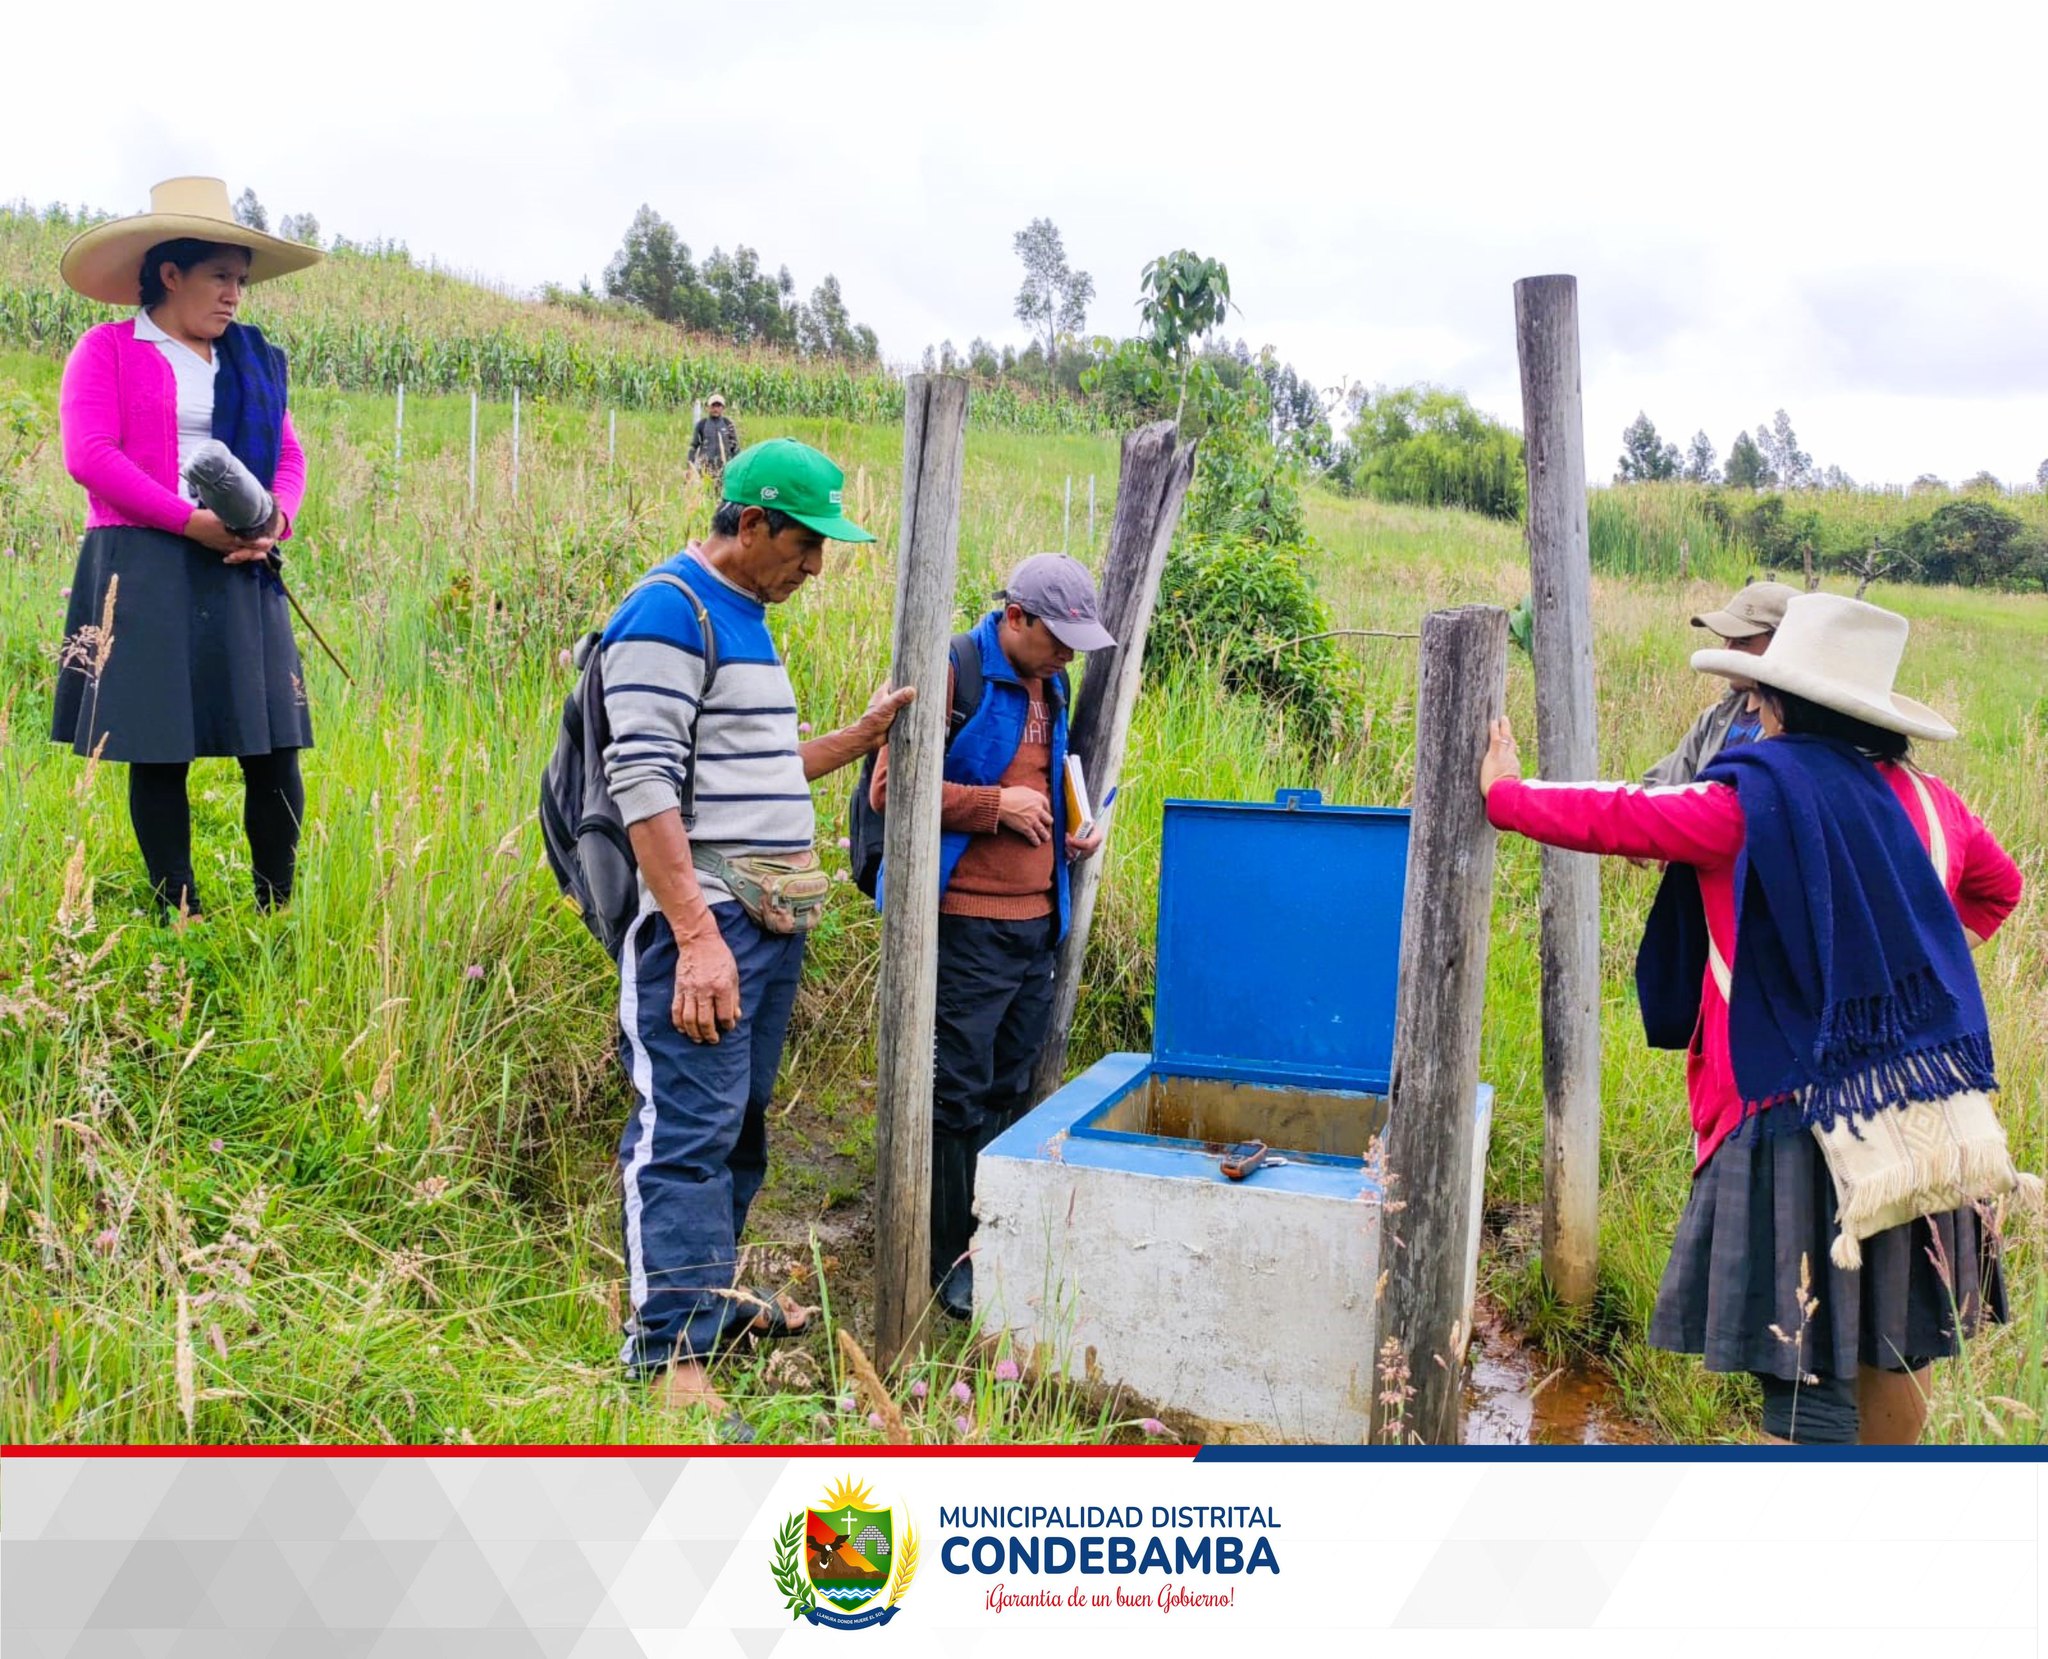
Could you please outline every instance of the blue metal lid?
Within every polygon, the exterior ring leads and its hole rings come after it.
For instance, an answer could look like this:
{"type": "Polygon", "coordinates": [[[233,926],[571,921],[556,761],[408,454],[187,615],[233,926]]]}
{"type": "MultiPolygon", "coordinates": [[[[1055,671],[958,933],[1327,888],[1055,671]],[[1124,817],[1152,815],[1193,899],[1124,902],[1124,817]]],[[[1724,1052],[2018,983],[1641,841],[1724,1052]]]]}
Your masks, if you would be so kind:
{"type": "Polygon", "coordinates": [[[1158,915],[1154,1040],[1155,1069],[1181,1075],[1304,1080],[1381,1092],[1389,1085],[1409,831],[1407,809],[1324,806],[1315,790],[1282,791],[1274,805],[1170,800],[1164,808],[1158,915]]]}

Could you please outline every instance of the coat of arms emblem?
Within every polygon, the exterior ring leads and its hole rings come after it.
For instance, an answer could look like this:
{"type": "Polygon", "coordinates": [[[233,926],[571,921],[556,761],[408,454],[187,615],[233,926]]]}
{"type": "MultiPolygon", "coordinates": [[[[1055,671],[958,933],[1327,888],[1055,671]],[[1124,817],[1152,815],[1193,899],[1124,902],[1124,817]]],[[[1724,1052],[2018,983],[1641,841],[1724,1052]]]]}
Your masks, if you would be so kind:
{"type": "Polygon", "coordinates": [[[828,1488],[820,1502],[790,1516],[778,1534],[772,1575],[793,1616],[814,1624],[849,1629],[887,1623],[895,1614],[917,1571],[917,1539],[907,1520],[899,1524],[894,1509],[879,1506],[866,1485],[843,1479],[828,1488]]]}

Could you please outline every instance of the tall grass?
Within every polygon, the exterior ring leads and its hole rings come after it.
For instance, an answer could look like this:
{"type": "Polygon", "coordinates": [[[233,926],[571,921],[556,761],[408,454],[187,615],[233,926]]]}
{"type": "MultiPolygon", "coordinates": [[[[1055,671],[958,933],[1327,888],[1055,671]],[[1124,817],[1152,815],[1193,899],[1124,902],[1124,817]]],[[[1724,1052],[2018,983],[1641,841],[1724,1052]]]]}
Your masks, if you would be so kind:
{"type": "MultiPolygon", "coordinates": [[[[296,591],[355,672],[353,690],[308,649],[315,733],[300,891],[287,914],[259,916],[247,894],[236,773],[226,761],[194,767],[196,853],[208,919],[181,930],[152,925],[116,767],[89,768],[43,740],[80,502],[47,442],[16,457],[0,545],[0,885],[0,1435],[20,1440],[656,1439],[711,1432],[664,1416],[617,1374],[617,1201],[610,1160],[627,1101],[613,1058],[611,969],[556,898],[529,822],[536,779],[569,678],[558,653],[645,568],[703,525],[710,503],[683,473],[687,421],[629,413],[611,466],[601,412],[553,405],[526,427],[519,503],[510,502],[508,410],[487,410],[480,510],[466,510],[467,399],[408,398],[405,472],[392,470],[388,399],[309,390],[295,404],[315,479],[287,564],[296,591]]],[[[1160,801],[1170,795],[1249,798],[1312,783],[1334,801],[1399,802],[1412,766],[1413,641],[1349,640],[1364,718],[1331,758],[1312,766],[1261,707],[1223,695],[1197,653],[1154,679],[1139,706],[1073,1055],[1148,1045],[1160,801]]],[[[1543,1311],[1525,1254],[1496,1252],[1489,1280],[1557,1346],[1602,1349],[1639,1417],[1687,1438],[1743,1433],[1743,1395],[1640,1341],[1691,1163],[1678,1061],[1643,1050],[1625,986],[1651,880],[1618,864],[1608,872],[1601,1301],[1590,1324],[1543,1311]]],[[[2017,1152],[2042,1166],[2048,960],[2040,925],[2048,811],[2037,783],[2048,747],[2037,679],[2048,601],[1901,590],[1887,595],[1916,618],[1908,688],[1959,715],[1969,739],[1936,760],[2021,857],[2034,886],[2024,909],[1982,959],[2017,1152]]],[[[860,1198],[872,1181],[872,1024],[879,927],[846,884],[813,942],[779,1098],[748,1283],[790,1285],[858,1328],[869,1245],[860,1198]]],[[[825,575],[772,615],[806,716],[820,727],[853,717],[885,669],[901,442],[891,427],[775,421],[848,464],[850,511],[883,537],[873,548],[831,549],[825,575]]],[[[1405,632],[1427,608],[1474,598],[1512,604],[1528,585],[1517,528],[1461,515],[1315,498],[1308,509],[1327,551],[1323,590],[1345,626],[1405,632]]],[[[1488,1202],[1510,1218],[1539,1196],[1541,1124],[1534,849],[1503,844],[1482,1072],[1500,1090],[1488,1202]]],[[[1709,695],[1685,670],[1686,618],[1720,587],[1597,578],[1602,760],[1617,775],[1640,770],[1709,695]]],[[[958,601],[964,621],[1021,555],[1060,542],[1063,477],[1097,473],[1107,534],[1112,444],[971,432],[958,601]]],[[[902,1393],[918,1438],[1086,1438],[1135,1432],[1131,1407],[1012,1382],[955,1338],[902,1393]]],[[[2039,1240],[2015,1227],[2016,1325],[1942,1373],[1941,1436],[2031,1435],[2042,1403],[2039,1240]]],[[[735,1371],[729,1387],[768,1437],[877,1438],[827,1339],[735,1371]]],[[[0,389],[50,419],[55,372],[45,357],[0,357],[0,389]]],[[[835,870],[845,777],[819,786],[822,843],[835,870]]],[[[1531,691],[1518,658],[1510,707],[1527,724],[1531,691]]]]}
{"type": "MultiPolygon", "coordinates": [[[[1739,528],[1744,513],[1764,498],[1745,491],[1712,489],[1670,481],[1593,489],[1588,496],[1590,552],[1594,569],[1613,574],[1665,578],[1695,576],[1727,584],[1740,583],[1774,563],[1778,577],[1797,583],[1803,579],[1803,559],[1761,551],[1739,528]]],[[[1816,555],[1823,570],[1878,543],[1896,549],[1906,529],[1952,497],[1942,489],[1910,496],[1880,490],[1801,490],[1783,496],[1787,514],[1813,514],[1816,555]]],[[[2048,493],[2033,491],[1996,498],[1999,505],[2020,515],[2036,529],[2048,533],[2048,493]]],[[[1867,597],[1882,598],[1885,583],[1867,597]]]]}

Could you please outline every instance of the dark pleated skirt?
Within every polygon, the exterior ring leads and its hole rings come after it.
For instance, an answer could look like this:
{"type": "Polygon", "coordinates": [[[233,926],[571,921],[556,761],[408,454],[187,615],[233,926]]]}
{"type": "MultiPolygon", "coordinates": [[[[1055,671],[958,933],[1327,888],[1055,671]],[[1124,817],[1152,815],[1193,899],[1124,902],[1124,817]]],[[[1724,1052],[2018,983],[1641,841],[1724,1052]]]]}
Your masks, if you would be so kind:
{"type": "Polygon", "coordinates": [[[1987,1214],[1968,1206],[1887,1230],[1862,1241],[1863,1266],[1854,1272],[1836,1268],[1828,1252],[1836,1234],[1834,1189],[1823,1156],[1810,1132],[1756,1140],[1747,1135],[1723,1142],[1695,1179],[1662,1281],[1649,1333],[1653,1347],[1702,1355],[1710,1371],[1851,1378],[1859,1364],[1885,1370],[1917,1369],[1933,1359],[1953,1356],[1986,1318],[2003,1323],[2007,1312],[1996,1238],[1987,1214]],[[1804,1295],[1819,1305],[1802,1315],[1802,1263],[1810,1283],[1804,1295]]]}
{"type": "Polygon", "coordinates": [[[176,763],[204,756],[244,756],[312,746],[313,739],[300,659],[291,631],[288,601],[260,565],[225,566],[218,554],[181,536],[135,526],[88,530],[81,544],[67,612],[54,704],[52,739],[118,762],[176,763]],[[108,590],[117,576],[109,643],[101,636],[108,590]]]}

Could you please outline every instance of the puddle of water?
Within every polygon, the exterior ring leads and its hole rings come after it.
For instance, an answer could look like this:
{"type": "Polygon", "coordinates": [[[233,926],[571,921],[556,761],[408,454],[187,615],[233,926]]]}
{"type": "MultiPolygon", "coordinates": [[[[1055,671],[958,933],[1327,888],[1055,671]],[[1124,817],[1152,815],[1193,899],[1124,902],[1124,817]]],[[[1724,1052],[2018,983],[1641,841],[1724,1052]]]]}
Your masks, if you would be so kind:
{"type": "Polygon", "coordinates": [[[1623,1418],[1614,1403],[1612,1382],[1596,1369],[1569,1367],[1559,1370],[1547,1366],[1541,1357],[1520,1346],[1483,1308],[1477,1322],[1477,1343],[1468,1369],[1462,1443],[1478,1445],[1642,1444],[1653,1438],[1647,1431],[1623,1418]]]}

